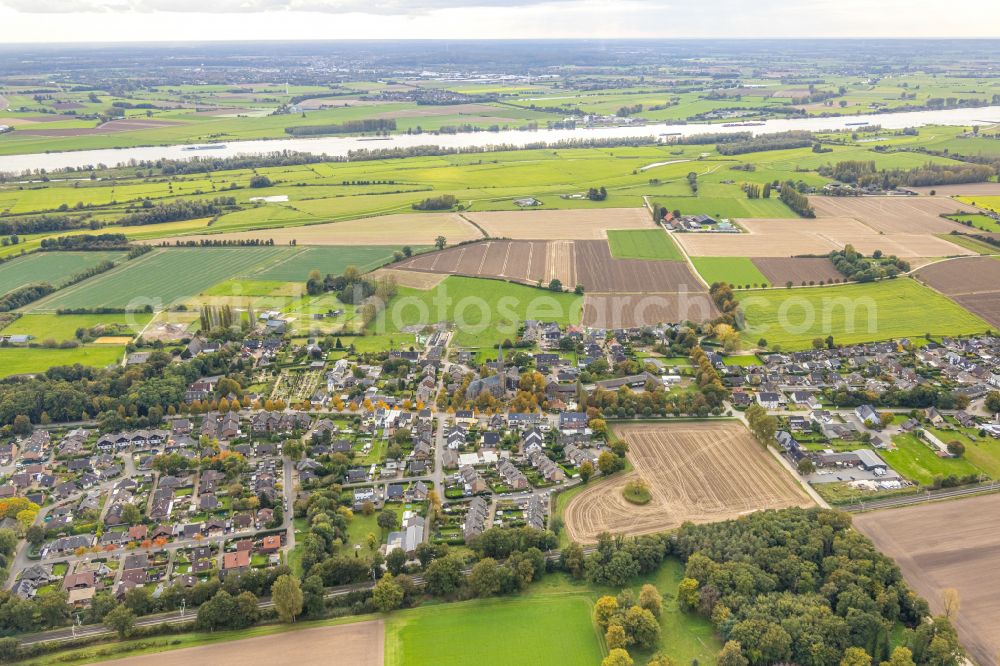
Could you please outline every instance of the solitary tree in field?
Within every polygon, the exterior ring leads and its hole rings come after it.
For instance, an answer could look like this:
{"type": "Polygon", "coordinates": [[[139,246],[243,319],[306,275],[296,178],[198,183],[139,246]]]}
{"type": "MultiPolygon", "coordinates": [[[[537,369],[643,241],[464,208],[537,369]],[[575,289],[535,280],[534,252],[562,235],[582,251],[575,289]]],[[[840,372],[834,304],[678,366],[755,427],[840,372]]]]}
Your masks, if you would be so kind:
{"type": "Polygon", "coordinates": [[[443,236],[438,236],[435,240],[435,247],[439,250],[443,250],[446,245],[446,238],[443,236]]]}
{"type": "Polygon", "coordinates": [[[953,620],[959,611],[960,607],[960,601],[959,592],[954,588],[947,588],[942,591],[941,596],[942,603],[945,615],[949,620],[953,620]]]}

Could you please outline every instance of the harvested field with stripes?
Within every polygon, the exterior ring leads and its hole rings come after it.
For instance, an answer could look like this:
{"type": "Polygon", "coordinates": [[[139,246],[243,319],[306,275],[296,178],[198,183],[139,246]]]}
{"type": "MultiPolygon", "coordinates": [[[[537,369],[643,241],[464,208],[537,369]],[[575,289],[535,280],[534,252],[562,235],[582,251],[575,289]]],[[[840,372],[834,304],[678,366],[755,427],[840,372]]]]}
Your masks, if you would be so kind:
{"type": "Polygon", "coordinates": [[[614,432],[629,444],[628,457],[635,470],[610,479],[596,482],[571,500],[563,514],[569,538],[578,543],[594,543],[602,532],[632,535],[656,533],[677,527],[686,521],[700,523],[727,520],[759,510],[812,505],[811,500],[790,473],[756,442],[745,427],[737,421],[700,422],[616,425],[614,432]],[[627,482],[640,478],[648,484],[652,499],[648,504],[639,506],[625,501],[622,491],[627,482]]]}
{"type": "Polygon", "coordinates": [[[468,244],[411,258],[392,265],[393,269],[475,277],[494,277],[534,285],[540,283],[546,285],[553,279],[559,279],[567,289],[581,283],[588,293],[614,292],[621,294],[676,292],[683,291],[704,292],[704,287],[685,262],[659,260],[617,259],[612,256],[607,240],[556,240],[552,241],[488,241],[468,244]]]}
{"type": "Polygon", "coordinates": [[[646,229],[655,228],[649,213],[645,208],[598,208],[587,210],[498,211],[492,212],[464,213],[464,217],[481,228],[492,237],[534,240],[567,239],[586,240],[606,239],[608,229],[646,229]]]}
{"type": "Polygon", "coordinates": [[[794,285],[828,283],[845,279],[828,258],[757,258],[753,260],[754,265],[767,277],[773,286],[782,286],[789,282],[794,285]]]}
{"type": "Polygon", "coordinates": [[[984,256],[949,260],[932,264],[922,268],[913,276],[919,281],[944,294],[966,309],[977,315],[992,325],[1000,327],[1000,260],[984,256]]]}
{"type": "Polygon", "coordinates": [[[947,233],[961,226],[940,216],[945,214],[978,212],[976,208],[945,197],[879,196],[847,197],[811,196],[809,200],[818,218],[854,218],[880,233],[925,233],[930,234],[947,233]]]}
{"type": "Polygon", "coordinates": [[[1000,183],[992,182],[980,182],[978,183],[958,184],[907,188],[923,195],[929,195],[933,191],[936,196],[952,197],[953,196],[975,196],[980,195],[991,196],[1000,196],[1000,183]]]}
{"type": "Polygon", "coordinates": [[[851,244],[859,251],[869,255],[879,249],[885,254],[903,257],[937,257],[970,255],[975,253],[929,233],[882,233],[851,217],[811,219],[741,219],[737,221],[748,233],[741,234],[677,233],[673,238],[683,246],[690,256],[706,257],[717,256],[744,257],[792,257],[802,255],[823,255],[851,244]]]}

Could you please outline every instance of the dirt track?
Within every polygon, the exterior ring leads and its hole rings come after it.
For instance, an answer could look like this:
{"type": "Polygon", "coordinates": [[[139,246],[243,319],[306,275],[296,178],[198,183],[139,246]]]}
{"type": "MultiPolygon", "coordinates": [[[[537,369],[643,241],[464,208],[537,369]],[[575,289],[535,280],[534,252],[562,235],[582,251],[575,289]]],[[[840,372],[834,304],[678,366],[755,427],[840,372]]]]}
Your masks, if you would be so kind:
{"type": "Polygon", "coordinates": [[[282,633],[132,657],[104,662],[116,666],[187,666],[207,664],[214,666],[246,666],[250,664],[285,664],[299,666],[326,666],[330,664],[342,664],[346,666],[382,666],[384,662],[384,622],[379,620],[351,624],[287,631],[282,633]]]}
{"type": "Polygon", "coordinates": [[[660,532],[676,527],[686,521],[699,522],[721,521],[763,509],[812,505],[798,484],[752,437],[743,425],[735,421],[659,423],[615,426],[615,433],[630,445],[628,456],[635,471],[607,480],[597,481],[570,501],[563,515],[570,538],[579,543],[594,543],[601,532],[635,535],[660,532]],[[648,483],[652,497],[649,503],[641,506],[630,504],[621,496],[625,483],[639,477],[648,483]]]}
{"type": "Polygon", "coordinates": [[[918,506],[867,513],[854,517],[854,526],[871,539],[880,550],[896,560],[909,584],[930,603],[934,613],[942,613],[941,590],[954,587],[960,594],[960,609],[955,623],[960,639],[974,661],[982,666],[996,666],[1000,643],[1000,577],[996,573],[1000,563],[1000,494],[924,504],[918,506]]]}

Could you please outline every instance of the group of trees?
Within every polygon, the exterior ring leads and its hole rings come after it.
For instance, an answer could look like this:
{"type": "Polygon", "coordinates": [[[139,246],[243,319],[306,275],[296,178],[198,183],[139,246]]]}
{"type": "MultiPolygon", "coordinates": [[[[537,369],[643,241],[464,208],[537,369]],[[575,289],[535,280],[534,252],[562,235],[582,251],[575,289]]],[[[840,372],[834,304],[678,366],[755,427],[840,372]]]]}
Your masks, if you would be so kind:
{"type": "Polygon", "coordinates": [[[738,155],[746,153],[801,148],[811,146],[814,140],[811,133],[803,131],[791,131],[783,133],[770,134],[753,137],[740,141],[734,141],[718,143],[715,148],[721,155],[728,156],[738,155]]]}
{"type": "Polygon", "coordinates": [[[715,282],[710,287],[709,294],[718,309],[722,315],[713,323],[724,323],[738,330],[741,326],[741,321],[742,317],[739,302],[733,294],[732,288],[728,283],[720,282],[715,282]]]}
{"type": "Polygon", "coordinates": [[[51,285],[47,283],[43,283],[25,286],[0,296],[0,312],[9,312],[42,298],[54,292],[55,288],[51,285]]]}
{"type": "Polygon", "coordinates": [[[105,233],[103,234],[85,234],[52,238],[43,238],[40,243],[40,249],[51,251],[84,251],[125,250],[130,248],[128,238],[122,233],[105,233]]]}
{"type": "Polygon", "coordinates": [[[30,234],[78,229],[90,225],[85,216],[78,217],[66,215],[38,215],[29,217],[17,217],[0,219],[0,235],[7,236],[16,236],[20,234],[30,234]]]}
{"type": "Polygon", "coordinates": [[[875,161],[849,160],[819,167],[818,172],[822,175],[833,178],[839,182],[857,185],[860,188],[875,188],[889,190],[902,186],[912,187],[980,182],[986,182],[997,173],[993,166],[983,164],[961,163],[952,161],[946,164],[929,163],[910,169],[877,169],[875,161]]]}
{"type": "Polygon", "coordinates": [[[948,618],[929,619],[928,604],[907,587],[897,566],[851,526],[849,515],[820,509],[792,509],[752,514],[739,520],[698,526],[686,524],[676,532],[671,542],[672,552],[685,562],[685,576],[677,592],[681,608],[709,617],[727,643],[727,664],[759,665],[776,663],[839,664],[847,656],[864,654],[864,664],[901,657],[891,650],[897,625],[906,626],[901,638],[916,665],[953,666],[960,664],[964,654],[948,618]]]}
{"type": "Polygon", "coordinates": [[[792,181],[788,180],[781,186],[780,193],[780,198],[788,207],[801,216],[807,218],[815,218],[815,212],[809,203],[808,198],[798,190],[792,181]]]}
{"type": "Polygon", "coordinates": [[[450,210],[456,205],[457,201],[456,196],[449,194],[445,194],[435,197],[430,197],[411,205],[413,209],[426,211],[433,210],[450,210]]]}
{"type": "Polygon", "coordinates": [[[849,280],[860,282],[869,282],[879,279],[895,277],[910,270],[910,263],[893,255],[885,257],[880,250],[876,250],[870,259],[854,249],[853,245],[849,244],[842,250],[831,251],[828,256],[837,270],[849,280]]]}
{"type": "Polygon", "coordinates": [[[598,188],[590,187],[586,195],[589,200],[594,201],[604,201],[607,197],[607,192],[606,187],[602,186],[598,188]]]}
{"type": "Polygon", "coordinates": [[[236,197],[217,197],[210,200],[181,200],[154,204],[148,199],[144,200],[139,210],[130,213],[119,220],[119,224],[123,226],[137,226],[215,216],[236,207],[236,197]]]}
{"type": "Polygon", "coordinates": [[[130,427],[151,427],[159,424],[165,414],[177,412],[184,404],[186,386],[201,376],[225,375],[239,386],[249,383],[250,366],[233,351],[225,350],[218,353],[198,356],[183,364],[173,363],[171,355],[161,351],[153,351],[146,363],[100,369],[78,365],[53,367],[36,377],[9,379],[0,383],[0,426],[13,424],[19,415],[35,425],[46,419],[56,422],[97,419],[102,431],[109,432],[130,427]]]}
{"type": "Polygon", "coordinates": [[[370,132],[387,132],[396,130],[397,124],[395,119],[362,119],[346,121],[338,124],[305,125],[286,127],[285,132],[292,136],[307,136],[341,134],[352,134],[370,132]]]}
{"type": "Polygon", "coordinates": [[[637,600],[630,589],[623,590],[618,596],[605,595],[598,599],[594,608],[594,618],[596,623],[605,633],[605,639],[609,649],[626,649],[632,645],[642,649],[653,649],[660,643],[660,630],[659,619],[663,605],[662,596],[653,585],[646,584],[642,586],[637,600]]]}
{"type": "Polygon", "coordinates": [[[749,428],[755,437],[764,447],[774,443],[778,425],[776,417],[769,415],[763,407],[758,403],[753,403],[746,409],[745,414],[749,428]]]}
{"type": "Polygon", "coordinates": [[[713,410],[720,409],[725,399],[729,398],[729,392],[723,384],[720,374],[711,362],[704,350],[699,346],[694,346],[691,352],[691,357],[693,364],[696,383],[709,408],[713,410]]]}

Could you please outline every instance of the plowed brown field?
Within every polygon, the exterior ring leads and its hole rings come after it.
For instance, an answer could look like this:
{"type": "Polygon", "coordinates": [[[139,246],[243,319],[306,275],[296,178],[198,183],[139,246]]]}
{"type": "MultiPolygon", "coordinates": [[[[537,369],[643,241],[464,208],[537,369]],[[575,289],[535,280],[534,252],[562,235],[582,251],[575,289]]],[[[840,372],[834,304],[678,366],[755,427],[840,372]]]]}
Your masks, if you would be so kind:
{"type": "Polygon", "coordinates": [[[636,535],[660,532],[676,527],[686,521],[709,522],[729,519],[759,510],[811,505],[811,501],[795,479],[766,451],[755,441],[743,425],[734,421],[669,423],[616,426],[615,433],[629,444],[628,457],[635,471],[604,481],[596,482],[571,500],[563,515],[569,537],[579,543],[594,543],[602,532],[636,535]],[[647,505],[638,506],[627,502],[621,494],[625,483],[639,477],[649,485],[652,500],[647,505]]]}
{"type": "Polygon", "coordinates": [[[1000,494],[982,496],[867,513],[853,517],[854,526],[873,541],[879,550],[896,560],[907,582],[929,602],[935,614],[944,613],[940,595],[944,589],[955,588],[960,594],[960,609],[953,621],[960,639],[973,661],[981,666],[997,666],[1000,648],[1000,577],[996,573],[1000,564],[1000,494]]]}
{"type": "Polygon", "coordinates": [[[968,310],[979,316],[993,325],[1000,327],[1000,260],[986,256],[947,260],[926,266],[915,273],[917,279],[949,297],[968,310]]]}
{"type": "Polygon", "coordinates": [[[844,278],[828,258],[771,258],[757,258],[752,260],[755,265],[769,280],[772,285],[782,286],[790,281],[795,285],[824,282],[837,281],[844,278]]]}

